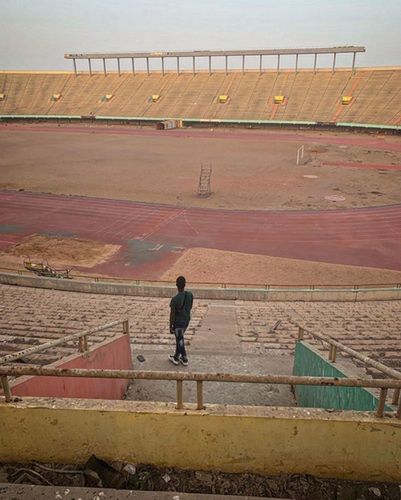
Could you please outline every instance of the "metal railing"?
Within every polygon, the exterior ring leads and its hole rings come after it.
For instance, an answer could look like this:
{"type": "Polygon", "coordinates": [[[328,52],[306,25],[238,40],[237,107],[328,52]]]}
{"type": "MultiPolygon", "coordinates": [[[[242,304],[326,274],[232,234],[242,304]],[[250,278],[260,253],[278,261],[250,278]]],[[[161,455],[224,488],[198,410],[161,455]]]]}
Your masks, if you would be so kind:
{"type": "Polygon", "coordinates": [[[337,349],[343,351],[390,376],[395,379],[371,379],[299,376],[233,374],[221,373],[203,373],[125,370],[95,369],[71,369],[41,366],[1,366],[21,358],[77,339],[79,352],[84,353],[89,352],[88,336],[121,324],[123,333],[129,335],[129,320],[124,318],[58,339],[14,353],[0,357],[0,379],[6,402],[11,402],[13,399],[8,377],[31,376],[78,377],[142,380],[175,380],[177,385],[177,396],[176,409],[183,409],[183,381],[195,381],[197,385],[197,410],[204,409],[203,396],[203,382],[259,383],[263,384],[356,387],[376,389],[381,389],[375,416],[383,417],[388,390],[394,389],[392,404],[397,406],[396,417],[401,419],[401,373],[367,357],[342,344],[334,339],[318,334],[298,325],[298,340],[303,340],[304,336],[308,334],[330,345],[329,360],[334,363],[336,359],[337,349]]]}
{"type": "Polygon", "coordinates": [[[10,354],[0,357],[0,365],[14,361],[26,356],[40,352],[71,341],[78,340],[78,348],[80,353],[85,353],[89,350],[88,337],[98,332],[106,330],[122,323],[122,330],[124,334],[129,334],[129,320],[126,318],[118,320],[89,329],[85,331],[69,335],[50,341],[46,343],[31,347],[15,353],[10,354]]]}
{"type": "MultiPolygon", "coordinates": [[[[0,377],[6,402],[13,402],[11,389],[8,380],[8,376],[18,376],[29,375],[34,376],[85,377],[134,380],[175,380],[177,394],[176,409],[184,409],[183,394],[183,381],[194,381],[197,385],[197,410],[204,410],[203,393],[203,382],[210,382],[252,383],[286,385],[304,385],[373,388],[380,388],[380,393],[376,413],[376,417],[383,417],[386,397],[389,389],[401,390],[401,380],[375,379],[341,378],[298,376],[237,374],[215,373],[171,372],[103,369],[70,369],[34,366],[28,366],[14,367],[0,366],[0,377]]],[[[401,419],[401,400],[394,416],[401,419]]]]}
{"type": "MultiPolygon", "coordinates": [[[[362,362],[391,377],[401,380],[401,372],[398,371],[359,353],[351,348],[346,346],[340,342],[328,336],[325,336],[314,332],[296,323],[298,327],[298,340],[303,340],[305,335],[306,334],[329,345],[328,360],[334,364],[336,361],[337,351],[341,351],[349,354],[351,358],[357,359],[362,362]]],[[[401,404],[400,392],[400,388],[394,388],[392,400],[393,405],[401,404]]]]}

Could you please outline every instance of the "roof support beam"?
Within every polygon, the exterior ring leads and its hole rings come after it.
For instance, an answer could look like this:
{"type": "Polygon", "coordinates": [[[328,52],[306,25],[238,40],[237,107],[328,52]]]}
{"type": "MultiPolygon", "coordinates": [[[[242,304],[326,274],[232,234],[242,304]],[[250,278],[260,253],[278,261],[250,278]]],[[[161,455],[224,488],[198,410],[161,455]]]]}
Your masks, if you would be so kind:
{"type": "Polygon", "coordinates": [[[92,59],[102,59],[104,71],[106,75],[105,64],[105,59],[117,59],[118,69],[119,76],[121,74],[120,63],[120,59],[131,58],[134,74],[134,58],[146,59],[147,74],[150,74],[149,60],[155,58],[161,59],[162,63],[162,73],[165,74],[164,59],[168,57],[176,58],[177,62],[177,73],[180,74],[180,63],[179,59],[182,57],[192,57],[193,61],[192,68],[193,74],[195,74],[196,60],[197,57],[207,57],[209,62],[209,74],[212,74],[212,57],[225,57],[225,72],[228,73],[228,58],[231,56],[238,56],[242,57],[242,72],[245,73],[245,56],[259,56],[259,72],[263,73],[263,56],[277,56],[277,72],[280,72],[280,56],[285,55],[295,55],[296,58],[295,71],[298,72],[298,68],[299,56],[306,54],[314,55],[314,72],[317,68],[317,58],[319,54],[333,54],[333,72],[335,71],[337,54],[353,54],[352,65],[353,72],[355,68],[356,53],[365,52],[365,47],[359,46],[347,46],[343,47],[313,48],[287,49],[268,49],[246,50],[218,51],[194,51],[160,52],[138,52],[116,53],[95,53],[65,54],[64,58],[73,60],[75,74],[77,74],[76,59],[88,59],[90,75],[92,71],[91,63],[92,59]]]}

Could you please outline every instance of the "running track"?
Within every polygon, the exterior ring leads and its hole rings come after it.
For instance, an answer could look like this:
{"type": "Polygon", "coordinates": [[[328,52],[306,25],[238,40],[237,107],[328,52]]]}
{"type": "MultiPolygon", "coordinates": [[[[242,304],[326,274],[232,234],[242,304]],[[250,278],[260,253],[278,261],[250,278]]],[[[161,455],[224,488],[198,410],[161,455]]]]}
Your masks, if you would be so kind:
{"type": "Polygon", "coordinates": [[[91,272],[142,279],[158,279],[187,248],[200,247],[317,261],[401,270],[401,205],[358,209],[322,211],[245,211],[186,208],[155,204],[73,196],[61,196],[9,191],[0,191],[0,251],[19,242],[25,237],[33,233],[72,236],[121,245],[121,249],[106,263],[92,268],[91,272]]]}

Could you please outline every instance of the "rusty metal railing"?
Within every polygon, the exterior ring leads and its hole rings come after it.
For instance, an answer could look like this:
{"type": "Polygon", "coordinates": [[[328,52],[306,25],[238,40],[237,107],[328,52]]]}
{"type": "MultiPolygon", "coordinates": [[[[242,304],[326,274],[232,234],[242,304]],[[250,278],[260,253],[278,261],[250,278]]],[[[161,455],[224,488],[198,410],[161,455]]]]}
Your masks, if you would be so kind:
{"type": "MultiPolygon", "coordinates": [[[[184,409],[183,394],[183,381],[194,381],[197,385],[197,410],[202,410],[204,406],[203,399],[203,382],[253,383],[286,385],[303,385],[348,387],[379,388],[381,392],[376,411],[376,417],[383,417],[384,413],[386,396],[389,389],[401,390],[401,380],[375,379],[341,378],[298,376],[237,374],[217,373],[172,372],[154,371],[118,370],[110,369],[71,369],[35,366],[28,366],[14,367],[0,366],[0,377],[6,402],[13,402],[12,393],[8,381],[8,376],[21,376],[25,375],[67,377],[84,377],[141,380],[176,380],[177,399],[176,404],[177,409],[184,409]]],[[[401,401],[395,413],[396,418],[401,418],[401,401]]]]}
{"type": "Polygon", "coordinates": [[[69,335],[50,341],[46,343],[31,347],[15,353],[10,354],[0,357],[0,365],[14,361],[26,356],[43,351],[48,349],[71,341],[78,340],[78,346],[79,352],[84,353],[89,350],[88,341],[88,337],[98,332],[106,330],[122,323],[122,330],[124,334],[129,334],[129,319],[124,318],[96,327],[84,331],[69,335]]]}
{"type": "MultiPolygon", "coordinates": [[[[351,358],[357,359],[362,362],[391,377],[401,380],[401,372],[398,371],[368,357],[361,354],[331,337],[319,334],[308,329],[296,323],[298,327],[298,340],[303,340],[305,335],[306,334],[329,345],[328,361],[335,363],[336,361],[337,351],[341,351],[349,354],[351,358]]],[[[400,388],[394,388],[392,400],[393,405],[401,404],[400,392],[400,388]]],[[[380,398],[384,397],[384,405],[386,397],[381,393],[380,398]]]]}

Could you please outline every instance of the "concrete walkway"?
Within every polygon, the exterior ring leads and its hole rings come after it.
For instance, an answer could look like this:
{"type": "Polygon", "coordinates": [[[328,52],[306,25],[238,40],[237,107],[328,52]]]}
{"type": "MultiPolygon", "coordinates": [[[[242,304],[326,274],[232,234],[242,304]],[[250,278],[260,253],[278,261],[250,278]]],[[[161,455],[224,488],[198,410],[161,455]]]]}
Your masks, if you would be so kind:
{"type": "MultiPolygon", "coordinates": [[[[273,374],[292,375],[293,356],[272,352],[260,354],[251,354],[243,352],[237,329],[236,309],[234,303],[214,301],[209,307],[201,326],[196,332],[187,350],[189,362],[188,366],[174,366],[168,359],[168,354],[174,352],[174,337],[171,338],[171,351],[161,350],[143,350],[139,353],[133,345],[134,369],[154,371],[183,371],[212,373],[249,374],[273,374]],[[146,360],[141,363],[137,357],[140,353],[146,360]]],[[[211,403],[236,405],[277,406],[295,406],[295,401],[289,386],[277,386],[269,384],[253,384],[218,382],[204,383],[204,403],[211,403]]],[[[126,399],[150,401],[176,401],[176,385],[174,381],[159,381],[137,380],[130,385],[126,399]]],[[[184,382],[184,402],[196,402],[196,382],[184,382]]]]}
{"type": "MultiPolygon", "coordinates": [[[[138,370],[161,371],[185,371],[209,373],[251,374],[275,374],[290,375],[292,368],[292,356],[267,354],[241,355],[204,354],[195,354],[189,353],[189,367],[175,366],[168,360],[166,351],[157,352],[153,351],[140,351],[145,358],[145,362],[139,362],[135,356],[139,353],[134,353],[134,369],[138,370]]],[[[239,405],[272,406],[295,406],[295,401],[289,386],[280,385],[220,382],[209,382],[204,384],[204,403],[239,405]]],[[[127,394],[128,400],[172,402],[176,400],[176,382],[169,381],[136,380],[130,384],[127,394]]],[[[184,402],[196,403],[196,382],[183,382],[184,402]]]]}
{"type": "Polygon", "coordinates": [[[202,324],[198,329],[191,343],[191,352],[196,355],[198,352],[219,353],[227,355],[232,354],[237,354],[241,352],[240,340],[238,334],[235,304],[233,301],[215,301],[209,304],[207,312],[203,320],[202,324]]]}

